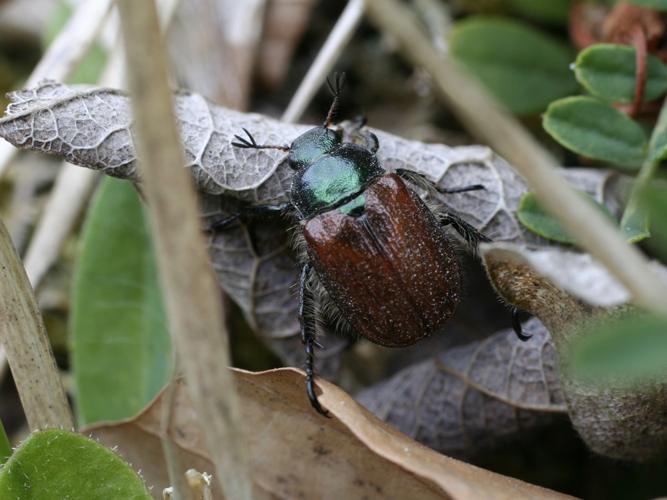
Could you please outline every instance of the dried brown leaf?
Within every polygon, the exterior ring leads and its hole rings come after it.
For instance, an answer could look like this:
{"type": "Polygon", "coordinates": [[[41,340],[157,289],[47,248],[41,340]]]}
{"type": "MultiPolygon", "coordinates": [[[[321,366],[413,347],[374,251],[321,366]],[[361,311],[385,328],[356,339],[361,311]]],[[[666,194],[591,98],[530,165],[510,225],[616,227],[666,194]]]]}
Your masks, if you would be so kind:
{"type": "MultiPolygon", "coordinates": [[[[252,462],[256,498],[397,498],[511,499],[530,498],[567,498],[562,495],[478,468],[441,455],[413,441],[376,418],[331,383],[320,382],[322,403],[332,412],[333,419],[323,418],[312,410],[303,394],[304,379],[301,373],[291,368],[254,374],[235,370],[237,386],[241,397],[244,429],[252,462]]],[[[160,491],[168,482],[160,444],[162,400],[160,396],[144,412],[134,419],[122,423],[96,426],[85,430],[109,446],[117,446],[119,453],[141,470],[146,481],[160,491]]],[[[183,471],[191,467],[203,472],[213,470],[206,454],[203,437],[183,384],[179,383],[174,394],[171,424],[168,434],[178,452],[177,458],[183,471]]],[[[215,491],[215,498],[220,498],[220,491],[215,491]]]]}
{"type": "MultiPolygon", "coordinates": [[[[562,373],[561,384],[572,423],[589,447],[596,452],[610,457],[628,460],[647,461],[663,455],[667,450],[667,424],[663,416],[667,413],[667,381],[633,387],[606,388],[599,384],[585,384],[571,377],[567,368],[569,362],[571,341],[579,334],[582,325],[613,315],[621,314],[630,306],[604,307],[623,303],[628,293],[587,256],[575,253],[552,254],[549,250],[541,249],[533,250],[509,244],[493,244],[482,247],[482,254],[490,277],[500,295],[537,316],[549,329],[557,350],[562,373]]],[[[665,268],[653,263],[657,275],[667,275],[665,268]]]]}
{"type": "Polygon", "coordinates": [[[536,319],[532,319],[524,324],[524,332],[532,336],[529,342],[521,342],[511,329],[502,331],[484,340],[445,350],[432,358],[404,369],[389,379],[365,390],[358,396],[358,400],[375,414],[411,437],[437,451],[461,458],[470,458],[478,452],[508,441],[529,431],[552,423],[554,414],[567,414],[567,409],[562,392],[556,352],[546,328],[536,319]]]}

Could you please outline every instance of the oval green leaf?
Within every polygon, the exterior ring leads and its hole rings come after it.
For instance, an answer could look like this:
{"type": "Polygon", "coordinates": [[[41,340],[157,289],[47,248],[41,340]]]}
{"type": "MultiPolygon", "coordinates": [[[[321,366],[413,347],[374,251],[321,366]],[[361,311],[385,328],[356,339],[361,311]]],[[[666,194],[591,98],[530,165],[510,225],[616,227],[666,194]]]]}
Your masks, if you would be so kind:
{"type": "Polygon", "coordinates": [[[537,30],[515,21],[494,17],[477,16],[456,24],[450,39],[450,49],[453,56],[484,83],[491,93],[511,111],[521,115],[534,114],[543,111],[550,102],[560,97],[571,94],[577,90],[577,83],[569,67],[573,54],[566,46],[537,30]]]}
{"type": "MultiPolygon", "coordinates": [[[[631,103],[634,98],[636,79],[635,59],[637,50],[633,47],[623,45],[603,44],[596,44],[582,51],[578,56],[575,63],[575,74],[579,82],[592,94],[603,99],[614,102],[631,103]]],[[[650,54],[647,59],[647,77],[645,90],[644,101],[654,100],[667,91],[667,66],[650,54]]]]}
{"type": "Polygon", "coordinates": [[[630,0],[630,3],[647,7],[657,10],[662,11],[667,11],[667,0],[630,0]]]}
{"type": "Polygon", "coordinates": [[[536,195],[531,192],[526,192],[521,199],[516,214],[519,221],[528,229],[532,232],[544,238],[566,244],[574,244],[575,242],[562,227],[560,222],[543,209],[539,203],[536,195]]]}
{"type": "MultiPolygon", "coordinates": [[[[532,192],[527,192],[521,198],[516,214],[519,221],[528,229],[532,232],[544,238],[566,244],[576,244],[575,240],[569,236],[558,220],[545,210],[540,204],[537,196],[532,192]]],[[[608,209],[589,196],[585,197],[589,201],[607,217],[613,220],[613,216],[608,209]]]]}
{"type": "Polygon", "coordinates": [[[575,96],[554,101],[548,108],[543,118],[543,128],[559,143],[570,150],[587,157],[608,162],[628,170],[636,170],[641,164],[646,154],[647,140],[645,133],[638,124],[621,112],[596,99],[582,96],[575,96]]]}
{"type": "Polygon", "coordinates": [[[649,383],[653,380],[664,380],[667,375],[667,322],[665,318],[649,315],[631,314],[615,320],[587,328],[578,334],[572,345],[571,369],[574,376],[581,380],[605,384],[620,385],[639,383],[649,383]]]}
{"type": "Polygon", "coordinates": [[[564,24],[567,22],[572,0],[549,0],[545,1],[525,0],[509,0],[509,4],[516,13],[526,17],[537,21],[555,24],[564,24]]]}
{"type": "Polygon", "coordinates": [[[152,498],[140,477],[115,453],[94,441],[74,433],[61,430],[52,429],[34,433],[21,444],[12,456],[0,470],[0,498],[9,499],[52,500],[57,499],[82,500],[148,500],[152,498]]]}
{"type": "Polygon", "coordinates": [[[132,185],[128,181],[106,178],[102,183],[92,203],[82,236],[83,243],[75,271],[71,328],[73,369],[76,386],[76,400],[79,420],[82,424],[127,418],[137,413],[158,393],[170,376],[172,360],[167,322],[162,303],[150,235],[144,215],[141,201],[132,185]]]}

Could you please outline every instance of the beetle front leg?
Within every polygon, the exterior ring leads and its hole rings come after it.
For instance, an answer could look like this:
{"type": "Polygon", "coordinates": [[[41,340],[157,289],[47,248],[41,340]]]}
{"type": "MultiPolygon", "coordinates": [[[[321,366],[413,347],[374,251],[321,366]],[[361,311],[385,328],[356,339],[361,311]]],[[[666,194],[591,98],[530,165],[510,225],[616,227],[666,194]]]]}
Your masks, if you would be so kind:
{"type": "Polygon", "coordinates": [[[329,412],[322,407],[319,402],[315,390],[315,378],[314,365],[315,361],[316,333],[313,311],[313,299],[312,292],[308,287],[308,282],[312,266],[310,263],[306,263],[302,269],[299,282],[300,290],[299,319],[300,323],[301,339],[304,345],[306,357],[305,365],[307,394],[310,402],[313,407],[317,412],[326,417],[330,417],[329,412]]]}

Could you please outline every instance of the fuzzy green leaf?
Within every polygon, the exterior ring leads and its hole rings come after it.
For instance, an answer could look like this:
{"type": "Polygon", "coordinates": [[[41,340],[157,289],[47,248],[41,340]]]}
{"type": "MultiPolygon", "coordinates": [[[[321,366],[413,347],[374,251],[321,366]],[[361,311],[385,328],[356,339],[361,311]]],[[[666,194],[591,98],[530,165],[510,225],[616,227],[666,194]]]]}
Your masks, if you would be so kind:
{"type": "Polygon", "coordinates": [[[0,468],[12,454],[12,449],[11,444],[8,438],[3,425],[0,420],[0,468]]]}
{"type": "MultiPolygon", "coordinates": [[[[558,220],[545,210],[539,203],[537,196],[532,192],[526,192],[521,199],[516,214],[519,221],[528,229],[534,233],[544,238],[566,244],[574,244],[577,242],[569,236],[558,220]]],[[[606,207],[600,204],[595,200],[587,196],[586,198],[607,217],[613,220],[613,216],[606,207]]]]}
{"type": "Polygon", "coordinates": [[[572,345],[572,373],[579,379],[608,384],[621,384],[646,383],[656,380],[664,380],[667,375],[667,319],[651,315],[632,314],[603,324],[589,327],[578,335],[572,345]]]}
{"type": "Polygon", "coordinates": [[[543,111],[551,101],[577,91],[577,83],[568,67],[573,55],[566,46],[537,30],[515,21],[501,18],[479,16],[469,18],[457,24],[451,34],[450,49],[453,56],[484,83],[491,93],[513,112],[521,115],[534,114],[543,111]]]}
{"type": "Polygon", "coordinates": [[[172,360],[167,323],[162,303],[151,241],[141,202],[130,182],[107,178],[103,182],[91,206],[82,237],[83,243],[75,272],[71,329],[73,369],[76,386],[76,399],[81,424],[127,418],[137,413],[158,393],[170,376],[172,360]]]}
{"type": "Polygon", "coordinates": [[[561,99],[554,102],[548,107],[543,119],[543,125],[546,131],[563,146],[577,153],[590,158],[606,161],[625,169],[636,170],[642,162],[646,154],[647,138],[641,127],[623,113],[596,99],[582,96],[561,99]]]}
{"type": "MultiPolygon", "coordinates": [[[[596,44],[584,50],[578,55],[575,65],[575,74],[580,83],[592,94],[603,99],[615,102],[631,103],[634,98],[636,79],[636,67],[635,62],[636,52],[635,48],[623,45],[603,44],[596,44]]],[[[654,100],[667,91],[667,66],[650,54],[647,59],[647,77],[644,97],[644,101],[654,100]]]]}
{"type": "Polygon", "coordinates": [[[53,429],[37,432],[31,435],[20,445],[12,456],[0,470],[0,499],[49,500],[60,499],[77,500],[150,500],[151,497],[140,477],[115,453],[94,441],[80,435],[67,431],[53,429]]]}

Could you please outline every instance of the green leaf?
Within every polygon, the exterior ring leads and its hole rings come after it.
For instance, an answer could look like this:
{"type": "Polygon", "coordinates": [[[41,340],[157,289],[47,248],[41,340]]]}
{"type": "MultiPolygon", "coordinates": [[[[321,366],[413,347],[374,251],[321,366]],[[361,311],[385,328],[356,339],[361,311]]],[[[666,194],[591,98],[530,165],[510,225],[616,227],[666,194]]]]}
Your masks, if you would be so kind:
{"type": "Polygon", "coordinates": [[[622,219],[620,227],[622,235],[629,243],[637,243],[651,236],[648,220],[645,210],[638,205],[625,209],[622,219]]]}
{"type": "Polygon", "coordinates": [[[543,118],[543,127],[555,140],[565,147],[579,154],[595,159],[605,161],[626,169],[636,170],[646,156],[647,138],[641,127],[623,113],[596,99],[582,96],[561,99],[554,102],[549,106],[543,118]]]}
{"type": "Polygon", "coordinates": [[[644,209],[648,211],[652,236],[651,240],[657,247],[657,252],[667,261],[667,183],[663,181],[655,181],[655,180],[642,191],[642,200],[644,209]]]}
{"type": "Polygon", "coordinates": [[[630,0],[630,3],[647,7],[657,10],[662,11],[667,11],[667,0],[630,0]]]}
{"type": "Polygon", "coordinates": [[[621,231],[630,242],[638,242],[651,236],[648,211],[644,200],[646,188],[650,185],[657,171],[661,161],[667,156],[667,105],[663,105],[650,139],[648,156],[634,182],[631,194],[621,220],[621,231]]]}
{"type": "Polygon", "coordinates": [[[79,420],[83,424],[107,420],[117,420],[133,416],[153,398],[167,381],[171,373],[172,361],[167,322],[163,308],[151,241],[141,202],[132,185],[128,181],[106,178],[101,185],[92,203],[82,236],[83,243],[75,272],[71,327],[73,372],[76,385],[76,398],[79,420]]]}
{"type": "Polygon", "coordinates": [[[579,333],[572,346],[571,368],[572,374],[580,380],[620,386],[627,384],[646,383],[656,380],[664,380],[667,375],[667,319],[649,314],[631,314],[618,319],[588,327],[579,333]]]}
{"type": "Polygon", "coordinates": [[[521,199],[516,214],[520,222],[528,229],[534,233],[544,238],[567,244],[574,244],[575,242],[565,231],[561,226],[560,222],[543,209],[539,203],[536,195],[531,192],[526,192],[521,199]]]}
{"type": "MultiPolygon", "coordinates": [[[[566,244],[576,244],[575,240],[569,236],[558,220],[545,210],[540,205],[537,195],[532,192],[527,192],[522,196],[516,213],[519,220],[525,227],[534,233],[544,238],[566,244]]],[[[592,198],[586,195],[586,198],[607,217],[613,220],[613,216],[606,207],[602,205],[592,198]]]]}
{"type": "Polygon", "coordinates": [[[1,421],[0,422],[0,468],[12,454],[12,449],[11,445],[1,421]]]}
{"type": "MultiPolygon", "coordinates": [[[[98,42],[94,42],[86,55],[68,79],[68,83],[96,83],[101,75],[107,61],[107,53],[98,42]]],[[[49,45],[67,23],[72,14],[72,8],[68,2],[60,0],[54,8],[44,33],[43,44],[45,47],[49,45]]]]}
{"type": "MultiPolygon", "coordinates": [[[[634,47],[622,45],[604,44],[596,44],[582,51],[578,56],[575,63],[575,74],[580,83],[593,95],[614,102],[631,103],[634,98],[636,79],[636,67],[635,63],[636,51],[634,47]]],[[[644,101],[650,101],[656,99],[667,91],[667,66],[650,54],[647,59],[647,77],[645,90],[644,101]]]]}
{"type": "Polygon", "coordinates": [[[555,24],[564,24],[568,21],[569,11],[573,0],[544,0],[540,1],[530,0],[509,0],[510,5],[514,11],[523,16],[537,21],[555,24]]]}
{"type": "Polygon", "coordinates": [[[94,441],[74,433],[61,430],[51,429],[34,433],[23,442],[8,461],[0,470],[0,498],[23,500],[52,500],[57,499],[80,500],[150,500],[151,497],[140,477],[115,453],[94,441]]]}
{"type": "Polygon", "coordinates": [[[480,79],[494,96],[514,113],[522,115],[540,113],[553,100],[577,91],[577,83],[568,67],[573,55],[566,46],[537,30],[515,21],[496,17],[474,16],[456,24],[450,39],[450,48],[452,55],[472,73],[480,79]]]}

